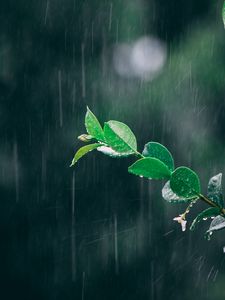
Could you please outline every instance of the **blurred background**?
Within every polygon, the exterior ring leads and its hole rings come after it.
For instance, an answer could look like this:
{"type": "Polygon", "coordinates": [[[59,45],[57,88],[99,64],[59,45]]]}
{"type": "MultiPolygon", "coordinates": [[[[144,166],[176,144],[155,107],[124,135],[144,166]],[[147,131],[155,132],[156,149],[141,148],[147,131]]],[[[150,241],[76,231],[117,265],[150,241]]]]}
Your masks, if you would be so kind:
{"type": "MultiPolygon", "coordinates": [[[[128,174],[127,167],[133,162],[133,158],[112,159],[96,151],[81,160],[74,169],[68,168],[75,152],[82,144],[76,137],[85,132],[84,119],[87,104],[102,122],[113,119],[123,122],[130,126],[137,137],[139,152],[149,140],[161,142],[172,151],[177,166],[183,165],[191,167],[200,175],[203,192],[210,177],[225,170],[225,33],[221,15],[223,1],[195,0],[117,0],[113,1],[91,0],[71,0],[15,1],[10,0],[1,2],[0,17],[0,193],[0,265],[1,299],[52,299],[111,300],[205,299],[222,300],[225,296],[225,237],[224,232],[217,233],[209,243],[202,236],[209,225],[206,220],[195,232],[182,232],[180,225],[174,222],[173,218],[185,210],[185,206],[166,204],[161,195],[162,182],[153,182],[128,174]]],[[[203,205],[197,204],[190,212],[188,221],[194,218],[203,205]]]]}

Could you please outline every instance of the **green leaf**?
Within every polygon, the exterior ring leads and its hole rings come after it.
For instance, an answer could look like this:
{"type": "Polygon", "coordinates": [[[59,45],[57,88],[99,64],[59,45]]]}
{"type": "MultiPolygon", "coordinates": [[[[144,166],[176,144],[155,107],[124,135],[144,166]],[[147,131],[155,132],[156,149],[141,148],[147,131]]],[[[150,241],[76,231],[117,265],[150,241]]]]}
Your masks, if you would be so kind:
{"type": "Polygon", "coordinates": [[[102,128],[98,120],[95,115],[91,112],[91,111],[87,106],[87,112],[85,118],[85,126],[87,131],[89,135],[93,136],[96,140],[100,141],[104,141],[104,133],[102,128]]]}
{"type": "Polygon", "coordinates": [[[213,207],[209,208],[203,211],[195,218],[190,227],[190,231],[191,230],[193,231],[196,227],[197,224],[202,220],[204,220],[210,217],[214,217],[219,215],[221,211],[220,208],[216,207],[213,207]]]}
{"type": "Polygon", "coordinates": [[[222,186],[222,173],[220,173],[214,176],[209,180],[207,193],[207,197],[213,201],[215,203],[221,207],[223,207],[224,203],[223,204],[222,186]]]}
{"type": "Polygon", "coordinates": [[[177,194],[173,192],[170,186],[170,181],[167,181],[162,190],[162,196],[167,202],[176,204],[180,203],[184,203],[193,201],[197,200],[198,197],[195,196],[190,198],[181,197],[177,195],[177,194]]]}
{"type": "Polygon", "coordinates": [[[76,153],[74,157],[70,166],[76,165],[74,164],[82,157],[89,152],[97,148],[103,144],[98,143],[94,143],[94,144],[87,145],[80,148],[76,153]]]}
{"type": "Polygon", "coordinates": [[[125,124],[117,121],[109,121],[105,123],[104,128],[105,141],[111,148],[117,152],[121,153],[125,153],[128,155],[136,153],[137,149],[137,144],[136,139],[133,133],[129,127],[125,124]]]}
{"type": "Polygon", "coordinates": [[[150,179],[166,179],[170,178],[171,173],[167,166],[162,162],[159,160],[155,158],[143,158],[139,160],[138,160],[132,165],[128,168],[128,171],[133,174],[149,178],[150,179]]]}
{"type": "Polygon", "coordinates": [[[168,166],[169,170],[172,171],[174,170],[174,161],[172,156],[168,149],[161,144],[156,142],[150,142],[145,145],[145,146],[142,154],[146,157],[153,157],[158,159],[168,166]]]}
{"type": "Polygon", "coordinates": [[[216,216],[218,217],[215,217],[211,223],[209,228],[206,232],[205,234],[205,238],[208,240],[210,240],[213,233],[215,231],[221,230],[225,228],[225,218],[221,216],[216,216]]]}
{"type": "Polygon", "coordinates": [[[170,185],[173,192],[182,197],[188,198],[196,196],[200,193],[200,182],[198,177],[196,173],[190,169],[186,167],[179,167],[172,173],[170,181],[170,185]]]}
{"type": "Polygon", "coordinates": [[[224,25],[225,28],[225,2],[224,2],[222,10],[222,17],[224,25]]]}
{"type": "Polygon", "coordinates": [[[114,158],[119,158],[126,157],[132,154],[129,152],[118,152],[107,146],[101,145],[103,146],[101,146],[96,149],[104,154],[114,158]]]}

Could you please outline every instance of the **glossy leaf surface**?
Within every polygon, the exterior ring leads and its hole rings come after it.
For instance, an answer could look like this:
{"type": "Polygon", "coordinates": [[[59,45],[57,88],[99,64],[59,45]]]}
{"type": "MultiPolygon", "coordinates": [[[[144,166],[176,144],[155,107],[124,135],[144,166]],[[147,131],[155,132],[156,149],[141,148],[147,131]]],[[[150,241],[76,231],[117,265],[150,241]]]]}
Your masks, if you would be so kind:
{"type": "Polygon", "coordinates": [[[76,153],[74,157],[70,166],[76,165],[74,164],[82,157],[89,152],[97,148],[102,145],[99,143],[95,143],[93,144],[87,145],[80,148],[76,153]]]}
{"type": "Polygon", "coordinates": [[[104,141],[104,133],[102,128],[98,120],[94,114],[91,111],[87,106],[87,110],[85,118],[85,126],[87,131],[89,135],[93,137],[97,140],[100,141],[104,141]]]}
{"type": "Polygon", "coordinates": [[[190,169],[186,167],[179,167],[172,173],[170,181],[170,186],[174,193],[175,193],[179,196],[183,197],[188,198],[196,196],[200,193],[200,182],[198,177],[196,173],[190,169]]]}
{"type": "Polygon", "coordinates": [[[145,146],[142,154],[146,157],[153,157],[158,159],[168,166],[169,170],[172,171],[174,170],[174,161],[172,156],[168,149],[161,144],[156,142],[150,142],[145,145],[145,146]]]}
{"type": "Polygon", "coordinates": [[[167,166],[159,160],[155,158],[143,158],[139,160],[138,160],[132,165],[128,168],[128,171],[133,174],[149,178],[150,179],[166,179],[170,178],[171,173],[167,166]]]}
{"type": "Polygon", "coordinates": [[[167,202],[176,204],[177,203],[184,203],[192,201],[197,199],[197,197],[193,197],[187,198],[179,196],[175,193],[172,190],[170,186],[170,181],[167,181],[162,190],[162,196],[167,202]]]}
{"type": "Polygon", "coordinates": [[[109,121],[105,123],[104,128],[105,141],[111,148],[117,152],[129,154],[134,154],[137,150],[137,145],[136,138],[132,131],[131,130],[126,124],[116,121],[109,121]]]}
{"type": "Polygon", "coordinates": [[[111,148],[112,147],[105,146],[101,146],[96,149],[104,154],[114,158],[119,158],[126,157],[134,153],[128,152],[118,152],[111,148]]]}

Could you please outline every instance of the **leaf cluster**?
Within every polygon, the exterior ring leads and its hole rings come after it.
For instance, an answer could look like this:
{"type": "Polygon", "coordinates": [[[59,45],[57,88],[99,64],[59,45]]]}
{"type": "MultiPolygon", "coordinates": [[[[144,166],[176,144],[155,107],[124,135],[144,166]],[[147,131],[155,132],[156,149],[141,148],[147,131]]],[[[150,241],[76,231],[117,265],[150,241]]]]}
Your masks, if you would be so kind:
{"type": "Polygon", "coordinates": [[[135,175],[149,179],[162,180],[167,180],[162,190],[162,196],[168,203],[189,203],[186,211],[178,217],[174,219],[181,223],[183,230],[186,216],[193,204],[200,200],[211,206],[204,210],[195,218],[190,227],[191,230],[194,230],[199,222],[208,218],[214,218],[205,236],[209,240],[213,232],[225,228],[225,219],[224,215],[225,211],[221,185],[222,177],[221,173],[211,178],[208,184],[207,197],[201,193],[201,185],[198,175],[188,167],[182,166],[175,168],[173,156],[168,149],[160,143],[152,141],[148,142],[144,147],[142,153],[138,152],[137,147],[137,141],[135,136],[131,129],[124,123],[113,120],[104,123],[103,128],[97,118],[88,107],[85,118],[85,125],[87,133],[81,135],[77,138],[88,144],[80,148],[76,153],[70,166],[74,166],[80,158],[91,151],[96,149],[106,155],[116,158],[120,158],[133,155],[137,159],[132,165],[128,167],[128,172],[135,175]]]}

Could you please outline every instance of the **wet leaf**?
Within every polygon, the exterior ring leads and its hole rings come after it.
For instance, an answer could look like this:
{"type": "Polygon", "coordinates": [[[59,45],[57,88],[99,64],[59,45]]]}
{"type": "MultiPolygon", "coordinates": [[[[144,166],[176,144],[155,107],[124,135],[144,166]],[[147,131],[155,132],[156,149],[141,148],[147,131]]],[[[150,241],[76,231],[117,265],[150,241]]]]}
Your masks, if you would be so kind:
{"type": "Polygon", "coordinates": [[[85,126],[87,131],[89,135],[93,136],[96,140],[100,141],[104,141],[104,133],[102,128],[98,120],[95,115],[91,112],[91,111],[87,106],[87,110],[85,118],[85,126]]]}
{"type": "Polygon", "coordinates": [[[170,185],[170,181],[167,181],[162,190],[162,196],[167,202],[176,204],[180,203],[184,203],[192,201],[197,199],[196,195],[195,197],[188,198],[182,197],[181,197],[174,193],[171,188],[170,185]]]}
{"type": "Polygon", "coordinates": [[[143,158],[139,160],[138,160],[132,165],[128,168],[128,171],[133,174],[149,178],[150,179],[166,179],[170,178],[171,173],[167,166],[162,162],[159,160],[155,158],[143,158]]]}
{"type": "Polygon", "coordinates": [[[215,231],[221,230],[225,228],[225,218],[221,216],[218,216],[214,218],[210,225],[209,229],[206,231],[205,236],[207,240],[210,240],[213,233],[215,231]]]}
{"type": "Polygon", "coordinates": [[[168,149],[161,144],[156,142],[150,142],[145,145],[145,146],[142,154],[146,157],[153,157],[158,159],[168,166],[169,170],[172,171],[174,170],[174,161],[172,156],[168,149]]]}
{"type": "Polygon", "coordinates": [[[217,204],[221,207],[223,207],[224,203],[223,201],[222,188],[222,173],[220,173],[214,176],[209,180],[207,193],[207,197],[213,201],[213,202],[217,204]]]}
{"type": "Polygon", "coordinates": [[[111,148],[117,152],[121,153],[125,153],[128,155],[136,153],[137,149],[137,145],[136,138],[131,130],[126,124],[116,121],[109,121],[105,123],[104,128],[105,141],[111,148]]]}
{"type": "Polygon", "coordinates": [[[203,211],[199,214],[198,215],[194,220],[191,225],[190,230],[195,230],[197,224],[202,220],[206,218],[218,216],[219,215],[221,211],[220,208],[216,207],[212,207],[210,208],[209,208],[203,211]]]}
{"type": "Polygon", "coordinates": [[[94,144],[87,145],[80,148],[76,153],[74,157],[70,166],[76,165],[74,164],[82,157],[89,152],[97,148],[103,144],[98,143],[94,143],[94,144]]]}
{"type": "Polygon", "coordinates": [[[174,193],[175,193],[179,196],[183,197],[188,198],[196,196],[200,193],[200,182],[198,177],[196,173],[190,169],[186,167],[179,167],[172,173],[170,181],[170,186],[174,193]]]}
{"type": "Polygon", "coordinates": [[[133,153],[127,152],[118,152],[107,146],[103,146],[99,147],[96,149],[104,154],[114,158],[126,157],[132,154],[133,153]]]}

